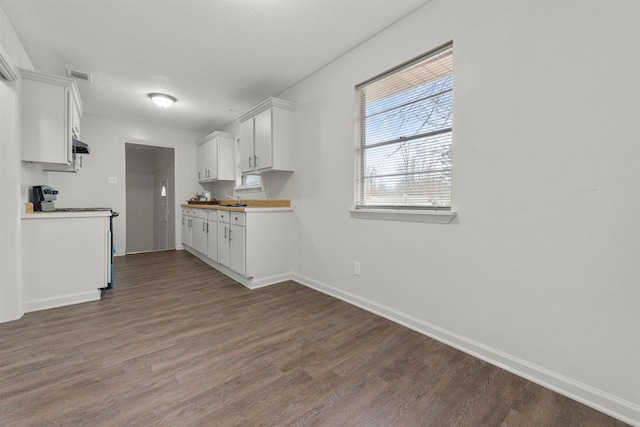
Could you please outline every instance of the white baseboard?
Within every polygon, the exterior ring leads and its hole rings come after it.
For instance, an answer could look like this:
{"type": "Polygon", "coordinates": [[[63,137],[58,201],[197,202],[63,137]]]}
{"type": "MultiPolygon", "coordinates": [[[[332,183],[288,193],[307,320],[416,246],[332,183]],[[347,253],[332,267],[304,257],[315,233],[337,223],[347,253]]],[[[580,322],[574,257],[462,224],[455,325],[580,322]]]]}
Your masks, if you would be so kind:
{"type": "Polygon", "coordinates": [[[12,321],[20,319],[23,315],[25,313],[18,312],[17,310],[13,310],[9,312],[0,312],[0,323],[3,323],[12,321]]]}
{"type": "Polygon", "coordinates": [[[291,272],[281,274],[262,278],[258,279],[252,279],[250,285],[250,289],[256,289],[279,283],[290,280],[292,280],[293,277],[291,272]]]}
{"type": "Polygon", "coordinates": [[[23,302],[23,308],[25,313],[64,306],[91,301],[96,301],[101,299],[101,291],[97,289],[93,291],[73,294],[50,298],[46,298],[23,302]]]}
{"type": "Polygon", "coordinates": [[[640,426],[640,406],[552,371],[450,331],[370,300],[317,281],[308,277],[294,273],[291,279],[311,288],[332,296],[409,328],[510,372],[540,385],[634,426],[640,426]]]}

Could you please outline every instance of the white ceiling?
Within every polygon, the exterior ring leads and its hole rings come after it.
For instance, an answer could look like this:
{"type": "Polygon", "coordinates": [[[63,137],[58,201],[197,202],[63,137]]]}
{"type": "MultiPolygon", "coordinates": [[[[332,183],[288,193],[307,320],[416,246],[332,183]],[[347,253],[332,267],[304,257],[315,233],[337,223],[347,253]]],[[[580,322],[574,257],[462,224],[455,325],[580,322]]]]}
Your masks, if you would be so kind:
{"type": "Polygon", "coordinates": [[[66,67],[91,74],[94,82],[78,81],[85,112],[146,121],[182,128],[208,132],[221,129],[250,108],[268,97],[277,95],[429,1],[425,0],[0,0],[0,4],[14,27],[36,69],[49,74],[66,75],[66,67]],[[155,107],[146,95],[152,92],[168,93],[179,100],[173,107],[165,110],[155,107]]]}

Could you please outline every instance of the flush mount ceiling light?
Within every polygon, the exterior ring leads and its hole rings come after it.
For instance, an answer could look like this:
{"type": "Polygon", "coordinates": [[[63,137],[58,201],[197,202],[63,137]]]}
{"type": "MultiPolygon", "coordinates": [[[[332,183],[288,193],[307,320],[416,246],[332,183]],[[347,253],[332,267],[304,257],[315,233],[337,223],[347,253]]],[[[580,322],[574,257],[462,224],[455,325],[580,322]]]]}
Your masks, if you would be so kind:
{"type": "Polygon", "coordinates": [[[173,97],[169,95],[160,93],[151,93],[147,95],[151,98],[151,99],[158,107],[163,108],[167,108],[171,106],[175,101],[176,103],[176,98],[173,97]]]}

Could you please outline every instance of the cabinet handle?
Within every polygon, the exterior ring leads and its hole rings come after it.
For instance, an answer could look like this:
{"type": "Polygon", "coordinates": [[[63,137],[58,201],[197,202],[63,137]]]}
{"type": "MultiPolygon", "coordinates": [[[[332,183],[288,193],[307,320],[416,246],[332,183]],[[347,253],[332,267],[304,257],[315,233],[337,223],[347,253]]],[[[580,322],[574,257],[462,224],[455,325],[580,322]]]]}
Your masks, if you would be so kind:
{"type": "Polygon", "coordinates": [[[209,233],[209,224],[207,221],[206,226],[206,232],[209,233]]]}
{"type": "Polygon", "coordinates": [[[224,237],[226,240],[227,236],[227,228],[225,225],[225,232],[224,237]]]}
{"type": "Polygon", "coordinates": [[[232,231],[233,230],[229,229],[229,241],[233,240],[232,239],[231,235],[232,231]]]}
{"type": "Polygon", "coordinates": [[[184,222],[184,218],[182,218],[182,225],[186,224],[184,222]]]}
{"type": "Polygon", "coordinates": [[[258,167],[258,156],[254,156],[254,163],[255,167],[258,167]]]}
{"type": "Polygon", "coordinates": [[[252,166],[252,160],[251,156],[248,156],[249,162],[249,168],[253,167],[252,166]]]}
{"type": "Polygon", "coordinates": [[[203,222],[202,226],[203,224],[203,232],[207,231],[206,230],[205,227],[205,223],[203,222]]]}

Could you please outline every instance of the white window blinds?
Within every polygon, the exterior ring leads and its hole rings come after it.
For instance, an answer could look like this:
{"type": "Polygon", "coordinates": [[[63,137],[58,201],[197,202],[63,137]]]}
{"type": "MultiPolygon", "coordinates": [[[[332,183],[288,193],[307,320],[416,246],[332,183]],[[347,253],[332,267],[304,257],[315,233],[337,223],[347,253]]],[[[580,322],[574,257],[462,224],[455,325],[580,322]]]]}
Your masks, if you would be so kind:
{"type": "Polygon", "coordinates": [[[356,87],[355,208],[380,207],[391,207],[437,209],[451,209],[451,171],[453,63],[453,45],[447,45],[421,58],[356,87]]]}

